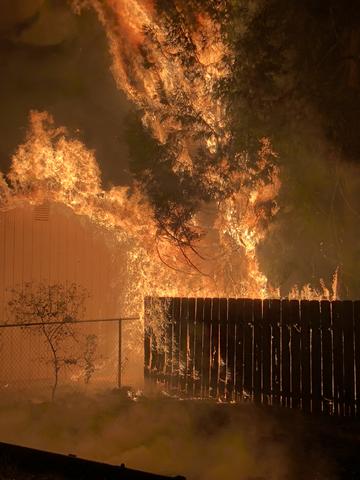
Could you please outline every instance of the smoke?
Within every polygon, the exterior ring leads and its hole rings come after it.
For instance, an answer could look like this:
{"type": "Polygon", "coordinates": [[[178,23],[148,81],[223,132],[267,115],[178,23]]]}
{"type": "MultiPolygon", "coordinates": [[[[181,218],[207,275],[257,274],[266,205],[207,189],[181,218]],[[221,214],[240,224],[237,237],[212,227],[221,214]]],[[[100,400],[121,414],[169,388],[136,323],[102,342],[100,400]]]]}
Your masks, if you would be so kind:
{"type": "Polygon", "coordinates": [[[346,155],[325,133],[324,118],[307,101],[307,112],[296,132],[290,130],[286,145],[281,145],[281,153],[279,153],[282,185],[278,198],[279,210],[270,227],[267,236],[257,250],[262,270],[271,283],[280,287],[281,294],[285,296],[294,284],[301,285],[309,283],[318,289],[322,278],[328,286],[336,270],[338,271],[339,291],[340,298],[357,299],[360,294],[360,284],[357,273],[360,265],[360,253],[357,240],[360,234],[360,201],[358,193],[360,186],[360,168],[358,163],[346,155]]]}
{"type": "Polygon", "coordinates": [[[233,479],[259,479],[276,480],[312,478],[328,480],[336,478],[329,459],[320,445],[318,424],[305,423],[302,416],[293,412],[278,417],[276,413],[269,413],[250,405],[234,406],[200,402],[191,402],[161,399],[141,399],[137,402],[121,399],[118,395],[105,394],[92,398],[74,395],[69,395],[52,404],[38,403],[8,402],[3,398],[0,407],[0,417],[1,429],[0,440],[63,453],[72,453],[82,457],[117,464],[125,463],[129,467],[170,475],[181,474],[192,480],[233,479]]]}
{"type": "Polygon", "coordinates": [[[108,55],[105,35],[93,11],[85,12],[80,16],[74,14],[67,2],[55,0],[2,1],[0,25],[0,63],[2,73],[0,95],[1,110],[0,125],[2,140],[0,147],[0,170],[5,173],[9,168],[12,154],[23,139],[27,127],[29,111],[35,109],[48,111],[62,124],[77,132],[85,143],[96,152],[104,184],[125,184],[130,182],[128,149],[121,132],[125,130],[127,116],[132,107],[121,92],[117,89],[110,72],[110,59],[108,55]]]}

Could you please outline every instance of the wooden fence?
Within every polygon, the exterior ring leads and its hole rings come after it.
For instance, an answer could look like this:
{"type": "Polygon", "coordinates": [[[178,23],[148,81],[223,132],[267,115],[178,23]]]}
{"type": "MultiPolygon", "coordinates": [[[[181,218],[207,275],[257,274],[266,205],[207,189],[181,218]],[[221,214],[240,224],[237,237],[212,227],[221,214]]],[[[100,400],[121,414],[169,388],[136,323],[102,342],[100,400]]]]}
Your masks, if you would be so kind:
{"type": "Polygon", "coordinates": [[[198,298],[146,298],[145,303],[145,377],[148,383],[157,384],[168,392],[184,397],[205,398],[209,397],[229,401],[252,400],[259,403],[301,409],[308,412],[345,416],[360,416],[360,301],[317,301],[198,298]]]}

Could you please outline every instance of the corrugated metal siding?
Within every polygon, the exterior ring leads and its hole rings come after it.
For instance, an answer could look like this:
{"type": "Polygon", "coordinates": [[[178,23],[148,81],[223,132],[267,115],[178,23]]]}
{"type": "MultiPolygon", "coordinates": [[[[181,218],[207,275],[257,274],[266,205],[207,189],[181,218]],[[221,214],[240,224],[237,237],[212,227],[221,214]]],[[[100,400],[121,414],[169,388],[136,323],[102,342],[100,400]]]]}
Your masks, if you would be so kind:
{"type": "Polygon", "coordinates": [[[121,314],[119,302],[121,293],[116,290],[116,279],[118,275],[116,263],[112,259],[113,252],[107,245],[105,234],[91,225],[85,218],[78,217],[68,209],[62,206],[54,204],[46,204],[36,207],[29,205],[6,212],[0,212],[0,321],[4,321],[6,314],[6,305],[9,295],[9,289],[27,282],[43,282],[54,283],[75,282],[82,285],[88,289],[91,296],[87,305],[87,316],[93,318],[104,318],[117,316],[121,314]]]}

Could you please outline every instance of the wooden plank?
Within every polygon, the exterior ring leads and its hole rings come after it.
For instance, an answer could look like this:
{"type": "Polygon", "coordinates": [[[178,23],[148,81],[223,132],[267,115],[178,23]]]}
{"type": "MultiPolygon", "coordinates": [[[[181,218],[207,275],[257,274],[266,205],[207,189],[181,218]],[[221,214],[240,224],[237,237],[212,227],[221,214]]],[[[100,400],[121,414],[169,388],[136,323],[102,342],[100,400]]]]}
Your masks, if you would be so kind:
{"type": "Polygon", "coordinates": [[[149,322],[149,319],[151,307],[151,297],[145,297],[144,304],[144,372],[145,382],[149,382],[151,377],[151,330],[149,322]]]}
{"type": "Polygon", "coordinates": [[[219,321],[220,313],[219,309],[220,305],[220,302],[218,298],[214,298],[212,301],[211,331],[211,360],[210,383],[210,395],[213,399],[218,397],[219,371],[220,360],[219,335],[220,325],[219,321]]]}
{"type": "Polygon", "coordinates": [[[276,405],[280,405],[280,393],[281,389],[280,378],[281,349],[280,340],[280,300],[270,300],[270,319],[272,330],[272,397],[272,404],[276,405]]]}
{"type": "Polygon", "coordinates": [[[291,374],[290,341],[291,337],[290,335],[291,323],[290,300],[283,300],[281,303],[281,402],[284,407],[291,407],[291,374]]]}
{"type": "Polygon", "coordinates": [[[343,307],[342,312],[343,316],[342,320],[344,340],[344,390],[345,416],[355,416],[355,396],[354,365],[355,361],[354,342],[354,329],[353,306],[353,302],[349,301],[343,301],[342,304],[343,307]]]}
{"type": "Polygon", "coordinates": [[[196,300],[196,311],[195,334],[195,366],[194,395],[198,398],[201,394],[202,382],[203,378],[202,365],[202,359],[203,351],[202,353],[203,337],[204,311],[204,300],[200,298],[196,300]]]}
{"type": "Polygon", "coordinates": [[[172,298],[168,298],[167,315],[167,322],[165,330],[165,383],[167,389],[171,389],[173,373],[173,347],[174,329],[173,316],[174,302],[172,298]]]}
{"type": "Polygon", "coordinates": [[[329,301],[321,301],[320,306],[321,331],[322,351],[322,411],[327,414],[333,414],[334,403],[333,392],[333,362],[332,339],[332,328],[331,309],[331,305],[329,301]]]}
{"type": "Polygon", "coordinates": [[[332,304],[333,336],[333,351],[334,373],[334,410],[336,415],[344,416],[345,412],[344,377],[344,336],[343,321],[344,315],[343,311],[344,305],[342,301],[334,301],[332,304]]]}
{"type": "Polygon", "coordinates": [[[196,303],[196,298],[189,298],[188,303],[188,334],[187,357],[187,382],[186,389],[187,393],[190,397],[194,397],[194,390],[195,368],[195,325],[196,303]]]}
{"type": "Polygon", "coordinates": [[[253,374],[253,378],[254,400],[257,404],[261,402],[261,396],[262,362],[262,301],[257,299],[253,303],[253,310],[254,332],[254,355],[253,374]]]}
{"type": "Polygon", "coordinates": [[[203,369],[204,331],[204,307],[205,303],[203,298],[197,298],[196,300],[194,334],[195,355],[194,362],[194,396],[199,398],[202,394],[202,384],[205,380],[204,375],[207,376],[203,369]]]}
{"type": "Polygon", "coordinates": [[[227,378],[227,345],[228,339],[227,335],[228,325],[228,303],[227,299],[222,298],[219,302],[219,333],[220,337],[219,342],[220,351],[219,358],[219,377],[218,394],[221,399],[225,399],[226,386],[227,378]]]}
{"type": "Polygon", "coordinates": [[[198,297],[195,302],[195,313],[194,336],[194,369],[193,373],[194,379],[194,393],[195,397],[199,397],[201,394],[201,383],[203,379],[202,361],[203,355],[203,338],[204,312],[204,299],[198,297]]]}
{"type": "Polygon", "coordinates": [[[180,377],[179,375],[180,371],[180,347],[179,343],[180,339],[180,326],[181,304],[181,298],[173,298],[173,337],[172,341],[173,349],[173,372],[171,384],[171,389],[178,390],[180,377]]]}
{"type": "Polygon", "coordinates": [[[310,344],[310,327],[311,317],[310,302],[307,300],[302,300],[300,303],[301,327],[301,406],[303,411],[307,412],[311,412],[311,377],[310,344]]]}
{"type": "Polygon", "coordinates": [[[249,299],[245,299],[244,302],[244,369],[244,390],[243,394],[245,399],[252,399],[253,395],[253,325],[253,300],[249,299]]]}
{"type": "Polygon", "coordinates": [[[202,355],[201,376],[202,377],[201,392],[202,397],[208,397],[210,394],[210,379],[211,351],[211,320],[212,302],[210,298],[206,298],[203,303],[203,318],[202,322],[203,334],[202,355]]]}
{"type": "Polygon", "coordinates": [[[230,401],[234,400],[235,373],[235,354],[236,332],[236,323],[237,301],[233,298],[228,299],[228,347],[227,370],[226,397],[227,400],[230,401]]]}
{"type": "Polygon", "coordinates": [[[156,313],[154,313],[153,307],[157,299],[151,299],[152,303],[150,309],[150,323],[151,345],[151,353],[150,372],[150,376],[153,382],[157,384],[159,374],[158,370],[159,356],[158,346],[157,342],[157,338],[155,334],[154,327],[156,324],[157,318],[154,318],[154,315],[158,315],[157,314],[158,305],[156,305],[156,313]]]}
{"type": "Polygon", "coordinates": [[[145,351],[148,358],[147,368],[148,372],[147,376],[152,383],[156,383],[162,380],[162,362],[161,339],[161,329],[158,324],[159,319],[154,317],[160,314],[159,300],[147,297],[145,309],[147,313],[147,329],[146,340],[145,351]],[[146,352],[147,348],[151,352],[146,352]]]}
{"type": "Polygon", "coordinates": [[[333,351],[334,373],[334,411],[335,415],[344,416],[344,378],[343,374],[344,368],[343,343],[343,329],[342,325],[343,313],[343,304],[339,301],[334,301],[332,304],[333,336],[333,351]]]}
{"type": "Polygon", "coordinates": [[[360,301],[354,301],[354,328],[355,360],[355,387],[356,409],[356,416],[360,418],[360,301]]]}
{"type": "MultiPolygon", "coordinates": [[[[160,327],[161,317],[161,307],[162,309],[161,301],[162,299],[157,298],[153,298],[152,300],[154,307],[156,304],[156,317],[152,318],[153,323],[152,328],[152,361],[151,368],[152,372],[155,377],[157,382],[161,381],[161,345],[161,331],[160,327]]],[[[104,285],[101,286],[104,288],[104,285]]]]}
{"type": "Polygon", "coordinates": [[[272,338],[270,312],[270,300],[267,299],[263,301],[262,342],[262,403],[266,405],[271,404],[272,376],[271,371],[271,363],[272,355],[271,357],[272,347],[272,338]]]}
{"type": "Polygon", "coordinates": [[[241,400],[243,397],[243,381],[244,377],[243,373],[244,365],[244,325],[243,321],[244,309],[244,299],[238,299],[236,302],[236,309],[235,320],[236,334],[235,357],[235,396],[236,400],[241,400]]]}
{"type": "Polygon", "coordinates": [[[291,326],[291,398],[292,396],[291,404],[292,408],[300,408],[301,404],[301,336],[300,313],[300,304],[298,300],[290,300],[290,317],[289,322],[291,326]]]}
{"type": "Polygon", "coordinates": [[[157,314],[158,306],[157,299],[151,298],[150,314],[149,319],[150,330],[151,338],[151,355],[150,372],[150,376],[152,380],[156,383],[158,380],[158,352],[157,339],[155,333],[155,327],[157,320],[156,316],[157,314]]]}
{"type": "Polygon", "coordinates": [[[157,343],[157,369],[158,381],[162,383],[166,383],[166,329],[168,321],[169,313],[169,305],[170,299],[163,297],[158,299],[159,318],[158,322],[157,343]]]}
{"type": "Polygon", "coordinates": [[[182,298],[181,301],[180,326],[179,333],[180,337],[179,342],[179,387],[181,392],[184,393],[186,392],[186,379],[188,367],[187,363],[188,329],[188,316],[189,312],[188,305],[188,298],[182,298]]]}
{"type": "Polygon", "coordinates": [[[309,306],[310,310],[311,344],[310,346],[311,350],[311,394],[312,398],[311,411],[316,414],[319,414],[322,410],[322,396],[321,373],[321,342],[320,319],[320,305],[319,301],[311,301],[309,306]]]}

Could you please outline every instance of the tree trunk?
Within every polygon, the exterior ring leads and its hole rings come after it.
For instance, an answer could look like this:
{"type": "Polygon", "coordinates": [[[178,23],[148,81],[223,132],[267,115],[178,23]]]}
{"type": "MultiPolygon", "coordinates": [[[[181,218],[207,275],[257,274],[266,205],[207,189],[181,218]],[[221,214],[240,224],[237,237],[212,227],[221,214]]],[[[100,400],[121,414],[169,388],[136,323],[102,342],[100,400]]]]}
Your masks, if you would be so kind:
{"type": "Polygon", "coordinates": [[[53,387],[52,385],[51,401],[53,402],[55,398],[57,388],[58,384],[58,377],[60,368],[57,356],[56,351],[52,344],[50,342],[50,345],[53,357],[54,380],[53,387]]]}

